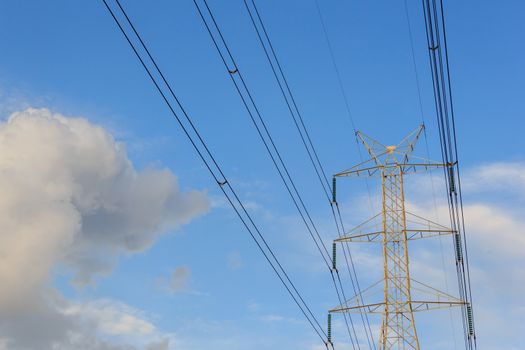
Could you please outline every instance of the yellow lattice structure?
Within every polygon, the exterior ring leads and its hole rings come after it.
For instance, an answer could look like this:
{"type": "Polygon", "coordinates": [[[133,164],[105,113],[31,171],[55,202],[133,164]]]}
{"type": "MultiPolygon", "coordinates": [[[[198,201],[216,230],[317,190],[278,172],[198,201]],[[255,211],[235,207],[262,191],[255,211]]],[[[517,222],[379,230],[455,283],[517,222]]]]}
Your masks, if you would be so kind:
{"type": "Polygon", "coordinates": [[[442,235],[456,234],[451,229],[406,211],[404,192],[404,175],[410,172],[447,167],[453,165],[434,162],[412,155],[416,143],[423,130],[421,126],[395,146],[385,146],[360,132],[356,134],[367,150],[371,159],[334,175],[334,178],[357,176],[380,176],[382,188],[382,208],[380,213],[336,239],[336,243],[359,242],[381,243],[382,247],[383,263],[383,279],[342,304],[330,310],[329,313],[353,312],[382,313],[381,329],[378,342],[380,350],[395,349],[420,349],[414,317],[414,312],[452,306],[465,305],[463,301],[413,279],[410,275],[408,241],[442,235]],[[374,296],[380,300],[370,301],[374,296]]]}

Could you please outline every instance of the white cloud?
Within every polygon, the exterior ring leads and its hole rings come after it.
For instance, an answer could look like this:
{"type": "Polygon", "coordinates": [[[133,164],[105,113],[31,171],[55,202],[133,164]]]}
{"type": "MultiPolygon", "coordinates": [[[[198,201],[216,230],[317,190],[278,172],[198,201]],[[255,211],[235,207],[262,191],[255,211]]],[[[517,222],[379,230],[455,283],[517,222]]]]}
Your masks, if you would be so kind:
{"type": "Polygon", "coordinates": [[[141,317],[140,312],[120,303],[116,303],[108,300],[99,300],[85,303],[78,303],[69,305],[62,311],[65,315],[72,316],[78,316],[89,320],[93,320],[97,327],[102,333],[115,336],[130,335],[150,335],[156,330],[154,325],[141,317]]]}
{"type": "Polygon", "coordinates": [[[0,322],[0,328],[3,334],[3,346],[7,349],[41,349],[64,350],[114,350],[163,349],[168,350],[170,345],[174,344],[174,335],[166,334],[157,329],[145,313],[122,303],[110,300],[99,300],[83,302],[73,302],[65,299],[55,291],[49,290],[41,293],[41,299],[28,302],[28,307],[15,310],[4,310],[0,322]]]}
{"type": "Polygon", "coordinates": [[[486,192],[492,192],[502,190],[522,196],[525,196],[525,163],[519,162],[497,162],[482,165],[471,169],[466,173],[465,181],[465,189],[469,191],[486,192]]]}
{"type": "Polygon", "coordinates": [[[484,259],[497,260],[503,258],[507,259],[516,258],[525,258],[524,254],[525,250],[525,236],[523,229],[525,222],[521,219],[504,210],[503,208],[495,207],[485,203],[467,205],[465,208],[465,214],[468,230],[471,234],[473,244],[482,252],[486,254],[484,259]]]}
{"type": "Polygon", "coordinates": [[[92,334],[96,334],[98,339],[106,339],[106,343],[119,344],[123,347],[130,347],[126,344],[133,344],[134,348],[148,349],[168,349],[173,336],[168,334],[164,334],[156,328],[145,313],[119,302],[105,299],[81,303],[69,303],[64,309],[60,311],[64,316],[76,323],[76,328],[70,329],[68,333],[68,342],[86,343],[85,335],[85,329],[92,329],[92,334]],[[84,334],[76,334],[76,332],[83,332],[84,334]]]}
{"type": "MultiPolygon", "coordinates": [[[[0,243],[0,326],[0,339],[6,339],[11,348],[23,349],[29,333],[33,341],[40,340],[39,349],[51,348],[55,341],[68,338],[70,320],[75,311],[85,316],[95,311],[90,304],[64,307],[67,303],[49,285],[49,271],[58,264],[65,266],[73,273],[75,284],[92,283],[96,274],[109,273],[119,254],[143,251],[152,245],[160,234],[190,221],[208,210],[209,202],[205,193],[196,191],[182,192],[179,188],[176,177],[167,169],[149,169],[138,172],[127,157],[125,147],[103,129],[82,118],[68,118],[45,109],[29,109],[12,114],[7,121],[0,124],[0,243]]],[[[122,315],[123,319],[106,323],[105,333],[111,334],[126,331],[127,327],[139,335],[152,327],[131,316],[122,315]]],[[[109,318],[111,309],[105,308],[106,314],[97,314],[109,318]]],[[[59,349],[71,349],[80,347],[66,346],[59,349]]],[[[109,348],[99,345],[88,348],[109,348]]]]}

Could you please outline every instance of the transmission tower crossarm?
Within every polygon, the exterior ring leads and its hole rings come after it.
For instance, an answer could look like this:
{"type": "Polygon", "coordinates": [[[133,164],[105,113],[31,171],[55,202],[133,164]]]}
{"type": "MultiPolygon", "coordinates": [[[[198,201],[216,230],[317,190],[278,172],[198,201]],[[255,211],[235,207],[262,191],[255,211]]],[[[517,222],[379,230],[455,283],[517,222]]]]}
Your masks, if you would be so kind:
{"type": "MultiPolygon", "coordinates": [[[[429,301],[411,300],[410,304],[412,308],[412,312],[416,312],[431,311],[446,308],[453,307],[457,307],[467,305],[468,303],[460,300],[454,301],[429,301]]],[[[364,311],[369,314],[383,314],[386,303],[384,302],[380,302],[376,303],[366,304],[361,305],[347,306],[342,306],[334,308],[328,311],[331,313],[359,313],[364,311]]]]}
{"type": "Polygon", "coordinates": [[[380,175],[382,170],[386,170],[398,167],[403,171],[403,173],[424,171],[433,170],[441,168],[447,168],[451,167],[455,165],[455,163],[438,163],[440,162],[433,163],[429,162],[407,163],[403,163],[399,164],[397,163],[382,165],[375,165],[369,166],[373,159],[371,159],[356,166],[335,174],[334,177],[359,177],[366,175],[370,177],[373,176],[380,175]]]}
{"type": "Polygon", "coordinates": [[[376,231],[374,232],[351,235],[345,235],[338,238],[333,241],[338,243],[342,242],[358,242],[377,243],[381,243],[382,241],[382,237],[383,231],[376,231]]]}
{"type": "MultiPolygon", "coordinates": [[[[456,231],[420,216],[412,213],[405,210],[407,226],[402,232],[406,233],[406,238],[408,241],[441,236],[456,233],[456,231]]],[[[336,243],[349,242],[382,243],[385,231],[382,229],[381,222],[379,222],[382,213],[379,213],[361,224],[353,228],[333,241],[336,243]]]]}
{"type": "Polygon", "coordinates": [[[421,229],[419,230],[404,230],[407,234],[407,239],[408,241],[429,238],[437,237],[446,235],[450,235],[455,233],[455,231],[451,230],[425,230],[421,229]]]}
{"type": "MultiPolygon", "coordinates": [[[[338,238],[333,241],[339,243],[344,242],[350,242],[373,243],[383,243],[382,236],[385,231],[376,231],[374,232],[352,235],[345,235],[338,238]]],[[[435,230],[431,229],[427,230],[423,229],[411,230],[407,229],[402,231],[407,234],[407,240],[410,241],[441,236],[454,234],[456,232],[452,230],[435,230]]]]}
{"type": "MultiPolygon", "coordinates": [[[[412,286],[411,291],[415,296],[403,303],[411,306],[413,312],[427,311],[448,307],[463,306],[467,303],[453,296],[412,278],[409,278],[412,286]]],[[[384,313],[384,308],[388,304],[383,300],[373,300],[383,293],[382,279],[364,290],[359,294],[354,296],[347,300],[342,304],[328,311],[331,313],[351,313],[364,312],[373,314],[375,313],[384,313]]]]}
{"type": "Polygon", "coordinates": [[[367,313],[371,314],[378,313],[378,314],[383,313],[383,311],[385,304],[384,302],[379,302],[377,303],[367,304],[351,306],[339,306],[328,311],[331,313],[354,313],[352,312],[358,313],[363,311],[363,310],[367,313]]]}

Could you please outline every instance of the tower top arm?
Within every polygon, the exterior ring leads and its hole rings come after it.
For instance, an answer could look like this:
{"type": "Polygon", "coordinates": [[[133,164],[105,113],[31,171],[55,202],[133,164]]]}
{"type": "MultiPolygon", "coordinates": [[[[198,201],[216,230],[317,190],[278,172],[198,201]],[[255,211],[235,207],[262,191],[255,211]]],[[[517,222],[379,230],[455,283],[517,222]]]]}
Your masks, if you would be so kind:
{"type": "Polygon", "coordinates": [[[361,141],[371,158],[355,166],[335,174],[334,177],[367,176],[372,176],[381,174],[385,169],[399,167],[403,173],[420,171],[453,166],[455,163],[442,163],[424,158],[415,156],[412,154],[419,138],[424,129],[424,125],[420,125],[417,129],[412,132],[396,145],[387,146],[359,131],[356,132],[357,138],[361,141]]]}

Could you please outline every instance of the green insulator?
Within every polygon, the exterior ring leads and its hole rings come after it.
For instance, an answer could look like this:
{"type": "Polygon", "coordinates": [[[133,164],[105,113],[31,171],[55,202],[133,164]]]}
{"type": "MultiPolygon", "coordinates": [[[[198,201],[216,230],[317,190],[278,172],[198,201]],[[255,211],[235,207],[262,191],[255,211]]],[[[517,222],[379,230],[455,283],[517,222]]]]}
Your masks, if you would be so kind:
{"type": "Polygon", "coordinates": [[[456,253],[457,261],[460,262],[462,261],[462,253],[461,238],[459,234],[455,234],[455,241],[456,253]]]}
{"type": "Polygon", "coordinates": [[[332,202],[335,203],[336,201],[336,179],[337,178],[333,177],[332,188],[332,202]]]}
{"type": "Polygon", "coordinates": [[[453,167],[449,167],[449,177],[450,189],[451,193],[452,193],[456,192],[455,183],[454,171],[453,167]]]}
{"type": "Polygon", "coordinates": [[[336,270],[336,258],[337,246],[335,242],[333,244],[333,249],[332,251],[333,255],[332,262],[332,266],[333,270],[336,270]]]}
{"type": "Polygon", "coordinates": [[[469,334],[471,335],[475,334],[474,333],[473,316],[472,309],[471,305],[467,305],[467,316],[468,320],[469,334]]]}
{"type": "Polygon", "coordinates": [[[328,342],[331,343],[331,320],[332,318],[330,312],[328,315],[328,323],[327,334],[328,342]]]}

